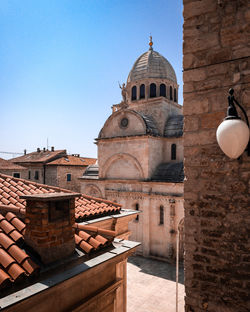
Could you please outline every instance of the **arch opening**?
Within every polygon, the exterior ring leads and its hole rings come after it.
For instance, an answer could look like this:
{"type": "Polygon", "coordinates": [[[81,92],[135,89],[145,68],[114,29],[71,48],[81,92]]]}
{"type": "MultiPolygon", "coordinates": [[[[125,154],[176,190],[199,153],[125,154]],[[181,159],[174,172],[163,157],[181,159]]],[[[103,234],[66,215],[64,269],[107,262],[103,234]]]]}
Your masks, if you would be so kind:
{"type": "Polygon", "coordinates": [[[160,87],[160,96],[166,97],[166,85],[165,84],[161,84],[160,87]]]}
{"type": "Polygon", "coordinates": [[[151,83],[150,86],[150,98],[152,98],[156,97],[156,84],[155,83],[151,83]]]}

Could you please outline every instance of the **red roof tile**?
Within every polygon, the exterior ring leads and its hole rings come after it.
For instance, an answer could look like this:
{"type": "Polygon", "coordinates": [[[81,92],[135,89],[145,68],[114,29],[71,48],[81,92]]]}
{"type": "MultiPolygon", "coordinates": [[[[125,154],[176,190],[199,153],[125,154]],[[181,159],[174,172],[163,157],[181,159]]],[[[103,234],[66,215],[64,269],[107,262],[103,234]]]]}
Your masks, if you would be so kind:
{"type": "MultiPolygon", "coordinates": [[[[27,180],[11,177],[0,173],[0,182],[2,186],[0,184],[0,211],[2,206],[2,205],[21,208],[25,208],[25,200],[19,198],[21,197],[19,196],[26,195],[42,193],[49,193],[60,192],[71,193],[72,191],[52,186],[41,184],[27,180]]],[[[80,197],[75,199],[75,216],[77,221],[82,221],[96,217],[110,214],[119,213],[121,205],[102,199],[96,198],[82,194],[80,197]]]]}
{"type": "Polygon", "coordinates": [[[19,165],[15,164],[12,162],[11,161],[0,158],[0,170],[26,170],[28,169],[24,167],[19,165]]]}
{"type": "Polygon", "coordinates": [[[67,155],[66,157],[62,157],[58,159],[52,161],[46,164],[51,165],[76,166],[87,166],[95,164],[97,160],[96,158],[76,157],[78,156],[67,155]]]}
{"type": "Polygon", "coordinates": [[[13,158],[10,161],[14,163],[20,163],[18,164],[27,163],[35,163],[39,162],[46,163],[58,157],[61,157],[66,156],[66,150],[62,150],[48,151],[50,150],[45,151],[41,150],[40,152],[35,152],[29,153],[25,155],[19,157],[13,158]]]}
{"type": "MultiPolygon", "coordinates": [[[[25,229],[25,224],[13,213],[9,212],[4,215],[0,214],[0,289],[5,288],[20,280],[28,278],[39,273],[40,268],[23,249],[19,247],[20,240],[16,243],[12,238],[11,233],[17,233],[21,239],[22,243],[24,242],[24,238],[23,234],[25,229]]],[[[99,250],[111,244],[114,238],[114,232],[112,231],[103,230],[105,234],[97,234],[103,231],[99,228],[79,225],[80,226],[74,226],[75,230],[75,239],[76,247],[85,254],[89,254],[96,250],[99,250]]]]}

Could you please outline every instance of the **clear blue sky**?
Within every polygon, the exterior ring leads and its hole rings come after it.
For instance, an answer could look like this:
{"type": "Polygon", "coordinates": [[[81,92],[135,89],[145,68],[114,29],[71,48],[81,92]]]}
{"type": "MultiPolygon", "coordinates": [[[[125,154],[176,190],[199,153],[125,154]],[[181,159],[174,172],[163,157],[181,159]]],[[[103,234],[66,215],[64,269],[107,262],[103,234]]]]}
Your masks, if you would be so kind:
{"type": "MultiPolygon", "coordinates": [[[[0,0],[0,132],[1,136],[0,151],[22,152],[26,148],[29,153],[39,147],[46,147],[48,137],[49,145],[59,149],[66,149],[70,153],[79,153],[83,156],[96,157],[97,147],[93,142],[111,111],[110,106],[121,101],[121,95],[118,82],[125,82],[135,60],[148,49],[149,33],[153,35],[154,49],[169,60],[176,72],[179,87],[179,103],[182,104],[182,1],[169,0],[24,0],[0,0]]],[[[0,153],[0,157],[7,158],[8,156],[0,153]]]]}

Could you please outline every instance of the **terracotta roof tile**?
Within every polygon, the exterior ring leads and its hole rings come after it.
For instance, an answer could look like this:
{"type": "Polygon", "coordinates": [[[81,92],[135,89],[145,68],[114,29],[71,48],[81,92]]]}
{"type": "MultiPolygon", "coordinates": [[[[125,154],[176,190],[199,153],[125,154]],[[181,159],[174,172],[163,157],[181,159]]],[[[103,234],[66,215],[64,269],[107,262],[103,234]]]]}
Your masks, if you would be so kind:
{"type": "MultiPolygon", "coordinates": [[[[8,212],[4,215],[0,214],[0,288],[6,288],[17,282],[28,278],[33,275],[38,274],[40,269],[39,267],[24,250],[19,247],[18,242],[15,242],[12,236],[14,234],[19,236],[23,242],[24,238],[20,231],[25,230],[25,225],[13,212],[8,212]]],[[[76,247],[81,250],[85,254],[89,254],[104,247],[109,246],[112,242],[114,238],[114,231],[103,230],[96,227],[78,225],[74,224],[75,232],[75,239],[76,247]]]]}
{"type": "Polygon", "coordinates": [[[95,164],[97,160],[96,158],[89,158],[71,155],[67,155],[67,156],[59,158],[48,163],[48,165],[54,165],[73,166],[83,166],[87,167],[87,166],[95,164]]]}
{"type": "Polygon", "coordinates": [[[42,150],[39,152],[35,152],[29,153],[25,155],[18,157],[14,158],[10,160],[12,163],[16,163],[20,164],[25,163],[33,163],[42,162],[46,163],[58,157],[64,157],[62,156],[66,155],[66,150],[45,151],[44,151],[42,150]]]}
{"type": "MultiPolygon", "coordinates": [[[[0,184],[0,210],[1,208],[1,204],[9,206],[13,205],[19,208],[25,208],[25,200],[19,198],[23,195],[38,194],[52,192],[61,192],[70,193],[71,191],[56,187],[44,185],[27,180],[10,177],[4,174],[0,174],[0,179],[3,185],[0,184]]],[[[120,213],[121,205],[102,199],[96,198],[82,194],[80,197],[75,199],[75,216],[77,221],[81,222],[98,216],[102,216],[113,213],[120,213]]]]}

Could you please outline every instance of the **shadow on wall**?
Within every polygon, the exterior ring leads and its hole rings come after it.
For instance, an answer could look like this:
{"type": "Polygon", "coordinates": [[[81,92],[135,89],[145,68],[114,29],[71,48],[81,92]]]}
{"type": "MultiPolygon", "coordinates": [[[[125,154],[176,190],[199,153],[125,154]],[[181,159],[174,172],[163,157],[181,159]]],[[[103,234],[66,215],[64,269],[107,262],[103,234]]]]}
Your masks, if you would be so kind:
{"type": "MultiPolygon", "coordinates": [[[[146,274],[149,274],[175,282],[176,278],[176,268],[174,264],[172,264],[165,262],[157,260],[145,258],[140,256],[131,256],[128,258],[128,262],[140,268],[140,271],[146,274]]],[[[179,283],[184,284],[184,268],[182,263],[180,263],[179,272],[179,283]]]]}

